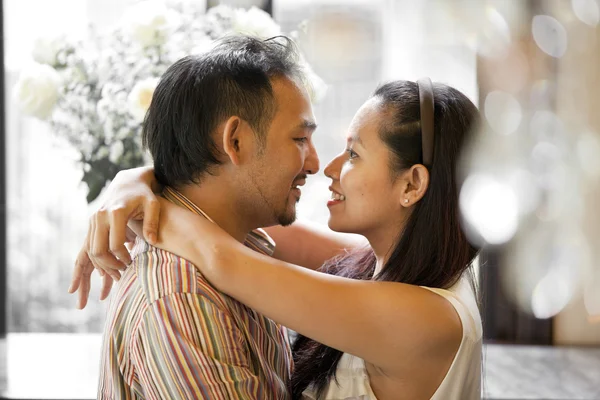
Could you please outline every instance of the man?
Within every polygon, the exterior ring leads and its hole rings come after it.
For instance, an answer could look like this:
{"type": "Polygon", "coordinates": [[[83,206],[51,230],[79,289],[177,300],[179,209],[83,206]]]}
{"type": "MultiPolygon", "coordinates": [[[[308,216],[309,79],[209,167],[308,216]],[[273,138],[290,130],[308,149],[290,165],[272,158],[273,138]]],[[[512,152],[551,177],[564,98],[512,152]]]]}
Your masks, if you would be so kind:
{"type": "MultiPolygon", "coordinates": [[[[261,40],[248,37],[233,37],[223,41],[212,51],[202,56],[184,58],[168,69],[160,80],[144,123],[143,138],[153,157],[155,176],[164,187],[163,196],[172,202],[210,219],[238,240],[257,251],[272,254],[273,243],[258,227],[274,225],[289,225],[295,220],[295,205],[307,175],[318,172],[319,161],[311,140],[316,124],[293,47],[288,40],[261,40]]],[[[188,261],[154,247],[138,237],[131,254],[133,262],[124,273],[109,308],[104,335],[98,399],[124,398],[172,399],[187,398],[223,399],[288,399],[287,384],[291,368],[291,357],[286,329],[213,288],[188,261]]],[[[108,262],[119,262],[105,257],[102,251],[108,243],[87,243],[77,265],[88,275],[92,268],[88,256],[98,256],[108,262]]],[[[110,250],[125,264],[129,263],[129,254],[121,244],[125,238],[110,238],[110,250]]],[[[126,221],[140,211],[115,208],[97,213],[104,217],[109,211],[113,221],[126,221]]],[[[111,279],[106,275],[104,292],[110,289],[111,279]]],[[[81,284],[75,281],[71,292],[81,284]]]]}

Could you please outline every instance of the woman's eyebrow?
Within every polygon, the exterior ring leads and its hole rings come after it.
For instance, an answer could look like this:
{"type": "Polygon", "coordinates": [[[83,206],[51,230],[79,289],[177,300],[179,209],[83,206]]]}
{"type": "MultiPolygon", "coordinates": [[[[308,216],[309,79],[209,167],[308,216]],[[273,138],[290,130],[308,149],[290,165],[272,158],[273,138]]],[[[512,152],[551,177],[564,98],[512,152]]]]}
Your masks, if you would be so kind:
{"type": "Polygon", "coordinates": [[[357,143],[361,145],[362,147],[366,147],[365,146],[363,142],[359,136],[355,135],[351,136],[347,139],[348,144],[357,143]]]}

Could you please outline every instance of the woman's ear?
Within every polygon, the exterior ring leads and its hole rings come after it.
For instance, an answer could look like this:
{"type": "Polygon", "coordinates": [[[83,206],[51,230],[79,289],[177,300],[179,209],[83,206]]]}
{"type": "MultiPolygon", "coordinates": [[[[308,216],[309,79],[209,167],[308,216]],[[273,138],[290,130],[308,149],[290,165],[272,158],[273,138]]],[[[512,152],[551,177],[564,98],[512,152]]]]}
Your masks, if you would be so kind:
{"type": "Polygon", "coordinates": [[[239,165],[246,161],[249,150],[253,149],[254,145],[254,133],[250,126],[242,119],[236,116],[231,116],[225,123],[221,125],[221,132],[223,148],[224,152],[234,165],[239,165]]]}
{"type": "Polygon", "coordinates": [[[415,164],[407,171],[403,172],[402,182],[403,192],[401,195],[401,202],[403,206],[408,207],[413,205],[419,201],[425,194],[428,188],[430,175],[428,169],[423,165],[419,164],[415,164]]]}

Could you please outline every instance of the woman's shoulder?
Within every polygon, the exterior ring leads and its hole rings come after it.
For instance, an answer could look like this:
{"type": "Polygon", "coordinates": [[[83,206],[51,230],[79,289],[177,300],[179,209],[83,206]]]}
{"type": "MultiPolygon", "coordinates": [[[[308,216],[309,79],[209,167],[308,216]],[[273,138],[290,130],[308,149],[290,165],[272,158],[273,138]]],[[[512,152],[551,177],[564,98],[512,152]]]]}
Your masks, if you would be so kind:
{"type": "Polygon", "coordinates": [[[475,288],[468,276],[462,276],[453,286],[447,289],[422,287],[445,298],[453,307],[460,318],[463,330],[463,338],[468,337],[475,341],[480,340],[482,336],[482,323],[475,288]]]}

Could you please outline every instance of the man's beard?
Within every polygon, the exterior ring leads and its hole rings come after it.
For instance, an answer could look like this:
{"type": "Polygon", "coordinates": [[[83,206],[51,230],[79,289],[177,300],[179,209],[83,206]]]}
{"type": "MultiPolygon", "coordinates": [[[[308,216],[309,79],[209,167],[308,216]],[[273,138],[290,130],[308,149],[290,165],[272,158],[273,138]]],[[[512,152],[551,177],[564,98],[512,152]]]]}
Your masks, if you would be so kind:
{"type": "MultiPolygon", "coordinates": [[[[277,224],[284,226],[288,226],[295,222],[296,218],[296,209],[294,205],[292,211],[288,211],[289,205],[289,201],[290,192],[288,192],[288,196],[282,210],[278,210],[276,206],[268,198],[259,187],[261,186],[257,184],[255,180],[251,178],[251,180],[256,188],[258,193],[262,200],[262,204],[270,209],[273,220],[277,222],[277,224]]],[[[299,200],[298,198],[296,204],[299,200]]]]}
{"type": "MultiPolygon", "coordinates": [[[[283,212],[276,216],[279,225],[284,226],[288,226],[294,223],[296,219],[296,210],[295,206],[294,206],[292,211],[288,211],[289,205],[289,196],[288,194],[288,198],[286,201],[285,207],[283,212]]],[[[300,202],[297,198],[296,203],[300,202]]]]}

